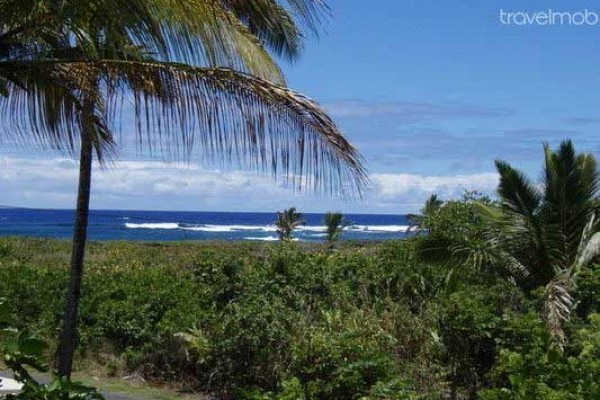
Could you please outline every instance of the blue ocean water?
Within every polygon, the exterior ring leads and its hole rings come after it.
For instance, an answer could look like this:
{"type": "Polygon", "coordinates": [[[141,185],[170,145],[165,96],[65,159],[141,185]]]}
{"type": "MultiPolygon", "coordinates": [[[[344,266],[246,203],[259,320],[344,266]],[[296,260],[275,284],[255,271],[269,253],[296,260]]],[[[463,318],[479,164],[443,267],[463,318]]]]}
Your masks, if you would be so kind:
{"type": "MultiPolygon", "coordinates": [[[[276,217],[274,213],[199,212],[132,211],[126,210],[92,210],[90,214],[88,233],[91,240],[129,240],[152,241],[185,240],[242,240],[273,241],[278,239],[274,222],[276,217]]],[[[64,238],[70,238],[72,234],[73,210],[63,210],[0,208],[0,236],[22,236],[64,238]]],[[[412,234],[408,232],[408,223],[406,215],[378,215],[350,214],[345,217],[352,224],[345,229],[341,239],[352,240],[369,240],[402,239],[412,234]]],[[[299,241],[321,241],[325,239],[325,229],[322,214],[305,214],[306,225],[299,228],[295,235],[299,241]]]]}

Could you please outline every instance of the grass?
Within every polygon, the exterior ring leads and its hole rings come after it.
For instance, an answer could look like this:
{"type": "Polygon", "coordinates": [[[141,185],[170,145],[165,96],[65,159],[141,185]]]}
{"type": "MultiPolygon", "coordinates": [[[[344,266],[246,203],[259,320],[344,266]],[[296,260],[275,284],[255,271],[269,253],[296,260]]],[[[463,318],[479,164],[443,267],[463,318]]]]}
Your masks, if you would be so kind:
{"type": "Polygon", "coordinates": [[[163,386],[163,387],[152,386],[145,382],[138,379],[127,380],[123,378],[111,377],[101,377],[85,375],[78,373],[74,375],[74,379],[84,383],[84,384],[96,387],[102,391],[113,394],[123,394],[132,399],[149,400],[207,400],[211,398],[203,394],[189,393],[184,393],[175,388],[163,386]]]}

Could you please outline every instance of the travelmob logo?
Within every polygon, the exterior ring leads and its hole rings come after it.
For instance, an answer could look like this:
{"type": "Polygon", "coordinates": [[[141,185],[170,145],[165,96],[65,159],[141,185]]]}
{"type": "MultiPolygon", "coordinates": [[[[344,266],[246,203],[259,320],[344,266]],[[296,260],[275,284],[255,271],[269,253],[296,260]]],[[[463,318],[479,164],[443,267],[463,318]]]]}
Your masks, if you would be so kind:
{"type": "Polygon", "coordinates": [[[599,12],[587,9],[573,12],[571,11],[559,11],[551,9],[540,11],[508,11],[500,8],[499,18],[500,24],[510,26],[595,26],[600,24],[600,16],[599,12]]]}

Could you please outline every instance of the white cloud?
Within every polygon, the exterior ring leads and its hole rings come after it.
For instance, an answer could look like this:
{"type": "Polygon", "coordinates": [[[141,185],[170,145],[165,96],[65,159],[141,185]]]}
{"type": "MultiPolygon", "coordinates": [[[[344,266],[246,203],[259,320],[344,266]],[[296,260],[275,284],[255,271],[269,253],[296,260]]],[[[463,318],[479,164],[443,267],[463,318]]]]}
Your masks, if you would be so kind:
{"type": "Polygon", "coordinates": [[[408,174],[374,174],[371,178],[375,185],[379,196],[384,199],[392,199],[404,196],[416,190],[428,193],[437,193],[445,197],[453,197],[462,193],[466,190],[492,191],[498,183],[498,175],[495,173],[483,173],[481,174],[445,176],[428,176],[408,174]]]}
{"type": "MultiPolygon", "coordinates": [[[[493,173],[449,176],[431,176],[408,174],[371,174],[372,186],[363,200],[349,203],[333,198],[297,193],[268,177],[244,172],[227,172],[205,169],[196,164],[166,164],[155,161],[116,161],[107,169],[93,169],[92,207],[99,209],[211,210],[218,211],[273,211],[284,207],[295,206],[307,212],[323,212],[329,210],[339,210],[345,212],[378,213],[402,213],[418,209],[429,194],[436,193],[445,198],[457,197],[466,190],[478,190],[491,193],[497,183],[497,175],[493,173]]],[[[0,205],[53,208],[72,208],[75,201],[78,166],[76,161],[62,158],[52,159],[36,159],[5,156],[0,158],[0,205]]]]}

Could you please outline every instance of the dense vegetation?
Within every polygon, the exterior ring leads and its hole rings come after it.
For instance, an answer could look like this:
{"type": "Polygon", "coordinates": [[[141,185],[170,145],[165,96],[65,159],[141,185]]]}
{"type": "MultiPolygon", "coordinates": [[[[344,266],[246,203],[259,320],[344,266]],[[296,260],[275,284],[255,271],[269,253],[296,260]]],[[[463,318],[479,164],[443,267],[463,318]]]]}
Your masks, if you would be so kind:
{"type": "MultiPolygon", "coordinates": [[[[81,366],[91,362],[102,365],[108,375],[136,372],[156,382],[174,382],[226,398],[264,400],[484,399],[600,399],[600,259],[598,212],[598,168],[592,156],[576,154],[568,140],[555,151],[546,148],[544,180],[536,185],[507,163],[497,162],[500,178],[497,202],[470,192],[462,200],[443,202],[433,196],[415,222],[427,232],[408,240],[376,243],[302,244],[287,240],[271,245],[244,243],[92,243],[89,247],[89,273],[84,281],[79,352],[81,366]]],[[[68,277],[68,241],[9,238],[0,240],[0,297],[7,299],[1,322],[22,330],[21,338],[4,355],[5,363],[19,365],[18,359],[36,363],[29,352],[40,347],[28,332],[33,332],[50,341],[56,338],[62,315],[62,299],[68,277]]],[[[34,381],[32,393],[50,389],[59,394],[73,389],[66,380],[53,386],[38,388],[34,381]]],[[[328,222],[332,229],[341,226],[341,215],[328,222]]],[[[76,387],[88,399],[91,388],[76,387]]],[[[301,220],[292,208],[290,221],[301,220]]]]}
{"type": "MultiPolygon", "coordinates": [[[[596,295],[600,287],[600,264],[584,269],[575,295],[577,302],[576,315],[566,324],[567,341],[563,352],[556,346],[540,312],[545,295],[540,291],[524,292],[499,272],[459,261],[460,253],[449,261],[440,254],[421,253],[436,240],[476,240],[485,225],[471,195],[464,200],[447,203],[424,220],[434,233],[403,242],[340,245],[341,249],[332,251],[326,246],[287,243],[268,245],[215,243],[207,244],[91,243],[89,275],[85,278],[80,341],[80,363],[90,359],[104,365],[108,374],[138,371],[148,379],[177,382],[233,398],[271,399],[400,399],[445,397],[499,399],[522,398],[575,399],[599,398],[600,388],[596,378],[600,372],[600,302],[596,295]]],[[[62,312],[62,295],[67,279],[68,242],[26,239],[2,239],[0,249],[0,295],[7,299],[16,327],[27,327],[50,339],[55,338],[62,312]]]]}

